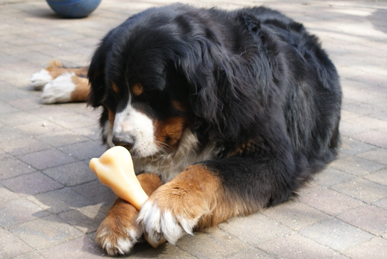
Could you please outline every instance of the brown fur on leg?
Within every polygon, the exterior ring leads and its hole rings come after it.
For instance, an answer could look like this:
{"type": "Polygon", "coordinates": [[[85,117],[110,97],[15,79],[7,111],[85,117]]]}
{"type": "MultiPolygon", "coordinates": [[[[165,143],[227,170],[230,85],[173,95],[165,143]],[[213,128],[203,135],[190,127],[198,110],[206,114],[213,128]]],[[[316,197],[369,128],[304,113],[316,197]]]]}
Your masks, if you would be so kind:
{"type": "MultiPolygon", "coordinates": [[[[109,255],[124,254],[128,252],[141,236],[143,232],[142,227],[136,223],[136,220],[139,212],[130,204],[122,199],[118,198],[99,227],[95,236],[96,242],[100,244],[102,248],[106,250],[109,255]]],[[[150,195],[162,184],[159,177],[154,174],[142,174],[137,177],[140,183],[147,195],[150,195]]]]}

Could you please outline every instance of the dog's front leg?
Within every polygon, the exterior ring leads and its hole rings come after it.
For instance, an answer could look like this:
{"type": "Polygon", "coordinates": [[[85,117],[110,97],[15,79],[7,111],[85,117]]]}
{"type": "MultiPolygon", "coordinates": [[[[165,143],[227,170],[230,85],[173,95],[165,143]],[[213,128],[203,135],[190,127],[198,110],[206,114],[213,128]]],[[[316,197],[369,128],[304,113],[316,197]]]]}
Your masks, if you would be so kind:
{"type": "MultiPolygon", "coordinates": [[[[137,218],[139,213],[134,206],[123,200],[118,198],[108,213],[105,219],[103,220],[98,229],[95,236],[96,241],[109,255],[124,254],[128,253],[143,233],[142,227],[136,223],[137,218]]],[[[159,177],[154,174],[142,174],[137,177],[142,187],[149,197],[161,184],[162,184],[159,177]]]]}
{"type": "Polygon", "coordinates": [[[162,234],[170,243],[175,244],[178,239],[186,234],[193,234],[194,227],[203,228],[215,225],[225,220],[236,213],[237,205],[229,206],[227,199],[224,195],[223,187],[219,177],[202,165],[198,164],[189,167],[169,182],[163,185],[155,191],[147,202],[142,207],[138,220],[143,226],[148,235],[148,238],[156,242],[162,234]]]}

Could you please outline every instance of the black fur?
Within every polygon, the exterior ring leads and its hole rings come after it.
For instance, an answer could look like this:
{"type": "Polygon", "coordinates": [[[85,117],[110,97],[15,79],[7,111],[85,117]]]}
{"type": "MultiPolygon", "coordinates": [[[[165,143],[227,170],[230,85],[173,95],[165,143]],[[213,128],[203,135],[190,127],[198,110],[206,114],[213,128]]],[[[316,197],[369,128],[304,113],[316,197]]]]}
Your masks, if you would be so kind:
{"type": "Polygon", "coordinates": [[[146,93],[133,101],[139,105],[143,103],[147,113],[162,119],[178,115],[189,117],[191,131],[198,136],[203,148],[209,141],[215,141],[218,151],[216,160],[197,162],[205,165],[221,178],[229,199],[245,201],[249,211],[255,211],[260,207],[274,205],[289,199],[309,176],[320,170],[336,156],[339,142],[339,126],[341,102],[341,91],[338,75],[335,68],[315,36],[309,34],[302,25],[275,11],[262,7],[227,12],[215,9],[198,9],[188,6],[178,4],[159,8],[150,9],[132,17],[106,35],[93,57],[88,75],[92,88],[90,104],[95,107],[102,105],[106,107],[101,119],[101,125],[107,120],[107,108],[116,112],[123,108],[122,103],[127,102],[131,85],[141,81],[146,93]],[[184,112],[175,110],[170,104],[173,99],[179,101],[188,107],[184,112]],[[115,81],[120,89],[120,96],[113,92],[109,86],[115,81]],[[238,155],[232,155],[238,149],[238,155]]]}

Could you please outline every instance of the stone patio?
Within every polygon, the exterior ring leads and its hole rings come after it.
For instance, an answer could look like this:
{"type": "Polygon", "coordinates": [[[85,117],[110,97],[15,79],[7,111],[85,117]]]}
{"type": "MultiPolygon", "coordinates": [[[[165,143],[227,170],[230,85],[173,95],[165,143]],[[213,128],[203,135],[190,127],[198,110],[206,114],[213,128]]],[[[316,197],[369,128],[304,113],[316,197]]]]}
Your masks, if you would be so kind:
{"type": "MultiPolygon", "coordinates": [[[[169,4],[168,0],[136,1],[105,0],[89,18],[67,20],[57,17],[43,0],[0,0],[0,258],[98,258],[107,256],[93,241],[94,233],[115,198],[111,191],[99,183],[88,167],[89,158],[101,155],[105,148],[101,145],[97,121],[99,112],[87,107],[82,103],[55,105],[42,105],[39,92],[34,91],[28,82],[31,75],[45,67],[50,59],[56,58],[68,65],[86,65],[101,37],[111,28],[119,24],[130,15],[149,7],[169,4]]],[[[184,1],[196,6],[216,6],[227,9],[264,4],[277,9],[305,24],[310,31],[318,35],[339,70],[344,94],[341,129],[342,145],[339,159],[332,163],[305,188],[295,200],[247,217],[234,219],[220,225],[214,230],[182,238],[175,246],[166,243],[155,250],[146,244],[138,244],[129,258],[296,258],[364,258],[368,259],[387,258],[387,1],[247,1],[247,0],[184,1]]]]}

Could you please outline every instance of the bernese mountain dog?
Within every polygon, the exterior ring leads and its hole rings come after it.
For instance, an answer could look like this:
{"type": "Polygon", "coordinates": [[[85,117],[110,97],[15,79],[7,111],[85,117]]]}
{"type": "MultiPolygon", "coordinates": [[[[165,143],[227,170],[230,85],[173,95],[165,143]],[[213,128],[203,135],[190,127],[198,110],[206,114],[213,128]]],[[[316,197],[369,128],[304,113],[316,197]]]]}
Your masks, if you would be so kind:
{"type": "Polygon", "coordinates": [[[149,9],[132,16],[105,36],[93,55],[89,68],[64,68],[58,61],[33,76],[32,83],[37,88],[44,86],[43,102],[49,103],[87,100],[92,107],[104,107],[100,119],[103,141],[110,147],[118,145],[125,147],[131,152],[138,179],[150,197],[139,212],[124,200],[117,199],[96,233],[96,240],[110,255],[127,253],[145,232],[149,240],[157,241],[163,236],[173,245],[185,234],[216,225],[234,216],[243,216],[289,200],[308,179],[336,157],[339,143],[339,126],[342,94],[337,71],[316,37],[307,32],[304,26],[276,11],[263,7],[226,11],[215,9],[200,9],[180,4],[149,9]]]}

